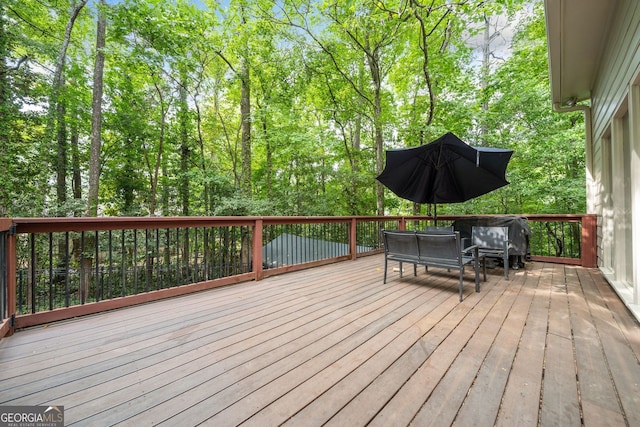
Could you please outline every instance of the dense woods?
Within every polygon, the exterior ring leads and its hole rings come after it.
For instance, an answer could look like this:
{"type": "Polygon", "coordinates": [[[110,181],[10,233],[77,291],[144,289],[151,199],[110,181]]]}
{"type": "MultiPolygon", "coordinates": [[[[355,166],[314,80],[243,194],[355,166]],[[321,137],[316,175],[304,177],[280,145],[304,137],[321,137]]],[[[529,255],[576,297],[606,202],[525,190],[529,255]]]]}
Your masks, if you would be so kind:
{"type": "Polygon", "coordinates": [[[470,144],[509,148],[516,151],[506,173],[511,185],[466,203],[438,207],[438,213],[579,213],[585,210],[584,129],[581,113],[559,114],[551,111],[542,1],[420,0],[232,0],[228,1],[150,0],[2,0],[0,10],[0,216],[167,215],[363,215],[427,212],[427,206],[414,206],[386,190],[374,179],[384,166],[384,149],[422,145],[450,130],[470,144]]]}

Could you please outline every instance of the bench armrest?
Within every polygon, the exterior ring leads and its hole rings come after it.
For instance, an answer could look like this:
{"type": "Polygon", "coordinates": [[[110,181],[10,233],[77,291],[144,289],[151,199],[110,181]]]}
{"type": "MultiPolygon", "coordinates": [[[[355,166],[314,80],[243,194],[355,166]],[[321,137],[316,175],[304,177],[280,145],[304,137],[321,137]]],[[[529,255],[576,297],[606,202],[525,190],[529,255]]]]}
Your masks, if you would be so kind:
{"type": "Polygon", "coordinates": [[[462,249],[462,253],[467,253],[473,251],[477,252],[479,248],[479,246],[477,245],[472,245],[468,247],[462,249]]]}

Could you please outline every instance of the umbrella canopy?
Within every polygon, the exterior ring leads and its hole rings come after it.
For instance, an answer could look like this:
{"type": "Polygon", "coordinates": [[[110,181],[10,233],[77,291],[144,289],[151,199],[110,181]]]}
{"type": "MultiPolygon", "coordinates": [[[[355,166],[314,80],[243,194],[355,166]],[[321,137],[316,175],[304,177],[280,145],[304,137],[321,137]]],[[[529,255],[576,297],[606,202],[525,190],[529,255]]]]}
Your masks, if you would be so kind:
{"type": "Polygon", "coordinates": [[[506,167],[513,153],[513,150],[470,146],[449,132],[431,143],[414,148],[387,150],[385,170],[376,178],[383,184],[400,197],[419,203],[452,203],[463,202],[487,193],[508,184],[505,178],[506,167]]]}

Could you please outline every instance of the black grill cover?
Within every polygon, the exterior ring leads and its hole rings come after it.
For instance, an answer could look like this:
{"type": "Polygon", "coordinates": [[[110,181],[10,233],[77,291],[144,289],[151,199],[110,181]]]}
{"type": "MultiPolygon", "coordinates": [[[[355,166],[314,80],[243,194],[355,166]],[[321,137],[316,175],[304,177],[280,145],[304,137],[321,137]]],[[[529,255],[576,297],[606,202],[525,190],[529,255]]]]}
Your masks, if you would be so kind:
{"type": "Polygon", "coordinates": [[[497,226],[509,228],[509,255],[529,258],[530,254],[529,240],[530,236],[530,229],[527,218],[519,216],[492,216],[490,217],[468,217],[455,220],[453,223],[454,230],[460,232],[461,238],[471,238],[472,226],[497,226]]]}

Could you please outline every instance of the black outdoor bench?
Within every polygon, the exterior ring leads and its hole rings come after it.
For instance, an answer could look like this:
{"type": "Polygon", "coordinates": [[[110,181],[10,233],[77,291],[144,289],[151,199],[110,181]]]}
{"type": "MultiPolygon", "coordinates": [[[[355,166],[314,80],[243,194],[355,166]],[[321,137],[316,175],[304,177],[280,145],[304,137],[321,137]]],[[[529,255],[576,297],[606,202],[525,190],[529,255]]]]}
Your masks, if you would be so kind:
{"type": "MultiPolygon", "coordinates": [[[[465,265],[469,264],[473,265],[475,276],[475,284],[476,292],[480,292],[479,273],[479,267],[480,257],[477,246],[471,246],[462,250],[459,232],[441,233],[430,233],[410,231],[395,231],[383,230],[383,236],[385,251],[384,283],[386,283],[388,261],[398,261],[400,268],[400,277],[402,277],[402,263],[411,263],[414,267],[414,275],[417,275],[417,265],[454,269],[459,270],[459,294],[461,302],[463,295],[463,275],[465,265]]],[[[486,281],[486,270],[483,262],[484,281],[486,281]]]]}

